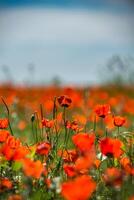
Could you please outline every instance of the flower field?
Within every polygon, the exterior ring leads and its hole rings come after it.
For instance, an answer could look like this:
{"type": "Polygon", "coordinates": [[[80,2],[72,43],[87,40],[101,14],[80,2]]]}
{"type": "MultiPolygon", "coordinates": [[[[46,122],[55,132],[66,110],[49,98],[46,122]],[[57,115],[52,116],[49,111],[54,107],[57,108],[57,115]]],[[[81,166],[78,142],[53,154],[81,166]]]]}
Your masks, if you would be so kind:
{"type": "Polygon", "coordinates": [[[134,86],[118,86],[112,85],[85,87],[67,87],[45,86],[14,86],[8,85],[0,85],[0,181],[0,200],[90,200],[134,200],[134,86]]]}

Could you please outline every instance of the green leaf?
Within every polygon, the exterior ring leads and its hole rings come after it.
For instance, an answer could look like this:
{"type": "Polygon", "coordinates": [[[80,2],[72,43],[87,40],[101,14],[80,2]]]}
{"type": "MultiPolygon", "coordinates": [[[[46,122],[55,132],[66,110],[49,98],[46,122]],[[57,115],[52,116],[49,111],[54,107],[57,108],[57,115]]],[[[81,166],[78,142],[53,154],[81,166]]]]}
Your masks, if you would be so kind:
{"type": "Polygon", "coordinates": [[[13,171],[17,171],[21,169],[22,165],[22,163],[17,161],[18,162],[14,162],[12,165],[12,167],[13,171]]]}

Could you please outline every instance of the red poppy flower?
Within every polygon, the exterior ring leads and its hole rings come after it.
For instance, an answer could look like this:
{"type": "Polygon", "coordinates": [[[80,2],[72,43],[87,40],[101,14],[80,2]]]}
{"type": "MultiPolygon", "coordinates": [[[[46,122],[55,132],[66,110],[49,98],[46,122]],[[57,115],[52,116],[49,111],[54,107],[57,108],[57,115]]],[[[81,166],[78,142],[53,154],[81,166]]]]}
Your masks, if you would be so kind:
{"type": "Polygon", "coordinates": [[[11,181],[7,178],[1,178],[0,181],[0,191],[4,189],[11,189],[13,185],[11,181]]]}
{"type": "Polygon", "coordinates": [[[123,154],[123,150],[122,149],[123,143],[118,139],[109,138],[105,138],[100,141],[100,146],[102,154],[106,155],[107,156],[112,156],[117,158],[121,156],[123,154]]]}
{"type": "Polygon", "coordinates": [[[72,165],[65,164],[63,167],[64,170],[68,177],[74,177],[76,174],[75,167],[76,166],[72,165]]]}
{"type": "Polygon", "coordinates": [[[93,154],[88,154],[90,155],[81,156],[77,159],[75,163],[75,167],[76,171],[82,174],[84,174],[88,172],[89,170],[93,165],[95,158],[95,154],[91,155],[93,154]]]}
{"type": "Polygon", "coordinates": [[[61,149],[60,151],[59,149],[58,154],[60,157],[62,155],[63,160],[66,162],[75,162],[78,157],[77,153],[75,149],[71,150],[64,150],[63,153],[61,149]]]}
{"type": "Polygon", "coordinates": [[[107,168],[104,174],[103,175],[103,180],[104,180],[106,184],[116,186],[120,186],[122,182],[122,175],[121,170],[114,167],[110,168],[107,168]]]}
{"type": "Polygon", "coordinates": [[[78,125],[77,121],[70,122],[68,121],[66,122],[66,126],[69,130],[70,129],[74,131],[79,131],[80,129],[78,126],[78,125]]]}
{"type": "Polygon", "coordinates": [[[58,97],[58,99],[57,99],[59,104],[61,105],[59,106],[65,107],[69,107],[70,106],[72,102],[71,98],[65,95],[58,97]]]}
{"type": "Polygon", "coordinates": [[[12,196],[11,194],[7,200],[24,200],[22,196],[18,194],[13,194],[12,196]]]}
{"type": "Polygon", "coordinates": [[[11,148],[18,148],[21,144],[20,140],[18,138],[14,138],[16,137],[10,135],[10,137],[9,135],[6,141],[6,144],[11,148]]]}
{"type": "Polygon", "coordinates": [[[47,128],[52,128],[54,125],[54,120],[44,119],[42,121],[42,126],[43,126],[47,128]]]}
{"type": "Polygon", "coordinates": [[[12,148],[6,144],[2,147],[1,151],[2,149],[2,154],[4,155],[7,160],[20,160],[24,158],[25,158],[25,157],[29,152],[30,151],[26,148],[28,147],[22,146],[20,146],[16,148],[12,148]]]}
{"type": "Polygon", "coordinates": [[[25,159],[23,162],[23,169],[26,176],[35,177],[33,178],[39,179],[43,171],[43,167],[42,163],[38,160],[37,161],[33,161],[29,159],[25,159]]]}
{"type": "Polygon", "coordinates": [[[0,129],[4,129],[8,127],[8,119],[6,118],[4,119],[0,119],[0,129]]]}
{"type": "Polygon", "coordinates": [[[130,197],[129,198],[128,200],[134,200],[134,195],[130,197]]]}
{"type": "Polygon", "coordinates": [[[24,146],[21,146],[15,150],[13,155],[12,160],[17,161],[24,159],[26,156],[27,155],[30,153],[28,148],[24,146]]]}
{"type": "Polygon", "coordinates": [[[9,131],[5,130],[0,130],[0,142],[5,142],[7,138],[10,134],[9,131]]]}
{"type": "Polygon", "coordinates": [[[51,148],[51,144],[47,142],[43,142],[43,143],[38,144],[36,150],[37,153],[41,155],[48,155],[49,152],[51,148]]]}
{"type": "Polygon", "coordinates": [[[96,184],[92,179],[91,177],[87,175],[83,175],[83,176],[78,177],[73,180],[66,182],[65,181],[62,185],[62,189],[61,193],[63,197],[67,200],[88,200],[91,196],[93,192],[94,192],[96,188],[96,184]]]}
{"type": "Polygon", "coordinates": [[[96,105],[95,109],[94,110],[97,116],[104,118],[109,114],[110,114],[110,105],[109,105],[103,104],[105,105],[96,105]]]}
{"type": "Polygon", "coordinates": [[[126,121],[127,120],[123,117],[119,116],[115,116],[114,119],[114,125],[120,127],[124,125],[126,121]]]}
{"type": "Polygon", "coordinates": [[[73,142],[80,151],[84,153],[85,151],[85,153],[90,151],[93,146],[95,139],[95,135],[93,134],[81,133],[80,133],[73,135],[73,136],[72,138],[73,142]]]}

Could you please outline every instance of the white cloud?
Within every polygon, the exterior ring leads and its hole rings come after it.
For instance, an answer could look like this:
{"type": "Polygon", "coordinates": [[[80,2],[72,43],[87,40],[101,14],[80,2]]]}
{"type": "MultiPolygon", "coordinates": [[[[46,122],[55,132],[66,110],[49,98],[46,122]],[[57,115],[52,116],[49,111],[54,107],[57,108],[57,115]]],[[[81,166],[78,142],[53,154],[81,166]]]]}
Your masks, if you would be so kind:
{"type": "MultiPolygon", "coordinates": [[[[27,76],[27,67],[28,63],[33,62],[37,68],[35,79],[38,81],[46,79],[51,79],[54,75],[58,75],[65,80],[69,82],[96,81],[98,80],[97,75],[98,68],[96,66],[102,63],[106,59],[113,54],[131,52],[132,45],[134,44],[133,33],[134,35],[134,24],[132,14],[125,14],[121,13],[115,14],[102,11],[69,10],[61,9],[27,8],[11,9],[0,10],[0,65],[7,64],[10,68],[13,74],[13,78],[19,81],[24,80],[27,76]]],[[[0,70],[0,79],[1,81],[3,76],[0,70]]]]}
{"type": "Polygon", "coordinates": [[[133,40],[133,36],[131,28],[134,27],[134,23],[131,15],[121,14],[114,14],[106,12],[98,11],[88,11],[78,10],[52,9],[30,8],[21,8],[19,9],[12,9],[2,10],[0,13],[0,41],[3,45],[31,43],[34,42],[49,44],[55,43],[80,44],[93,44],[105,42],[105,44],[119,44],[119,45],[131,43],[133,40]]]}

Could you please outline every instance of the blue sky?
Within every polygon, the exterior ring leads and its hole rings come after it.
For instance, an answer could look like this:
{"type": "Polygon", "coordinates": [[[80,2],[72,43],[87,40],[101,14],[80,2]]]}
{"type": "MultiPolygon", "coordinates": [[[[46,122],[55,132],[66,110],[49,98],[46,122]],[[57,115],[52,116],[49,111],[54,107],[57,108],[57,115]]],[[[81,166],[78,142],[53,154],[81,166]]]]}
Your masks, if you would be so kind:
{"type": "Polygon", "coordinates": [[[2,66],[5,65],[9,66],[13,79],[19,82],[30,79],[36,82],[45,81],[49,81],[53,76],[58,76],[67,83],[96,83],[99,79],[99,74],[105,64],[107,59],[117,54],[123,56],[134,55],[134,23],[133,4],[125,0],[99,0],[67,0],[33,0],[13,0],[1,0],[0,3],[0,63],[1,70],[0,75],[0,80],[5,80],[5,75],[2,71],[2,66]],[[32,63],[36,66],[34,77],[29,77],[27,68],[30,63],[32,63]]]}
{"type": "Polygon", "coordinates": [[[65,7],[80,7],[91,7],[96,9],[97,8],[102,8],[106,7],[110,9],[112,7],[114,9],[124,8],[125,9],[132,8],[133,0],[5,0],[1,0],[0,2],[0,6],[6,7],[11,6],[9,7],[20,6],[40,6],[38,5],[44,6],[48,6],[65,7]]]}

